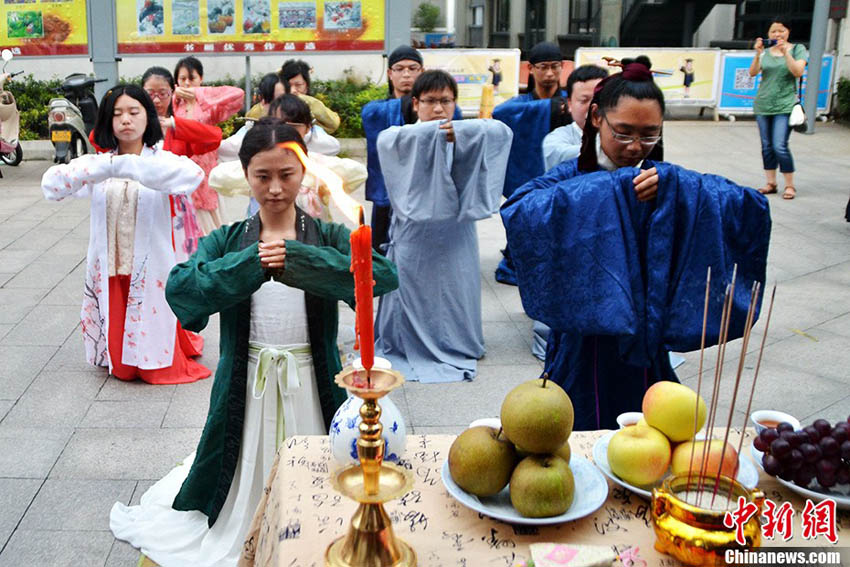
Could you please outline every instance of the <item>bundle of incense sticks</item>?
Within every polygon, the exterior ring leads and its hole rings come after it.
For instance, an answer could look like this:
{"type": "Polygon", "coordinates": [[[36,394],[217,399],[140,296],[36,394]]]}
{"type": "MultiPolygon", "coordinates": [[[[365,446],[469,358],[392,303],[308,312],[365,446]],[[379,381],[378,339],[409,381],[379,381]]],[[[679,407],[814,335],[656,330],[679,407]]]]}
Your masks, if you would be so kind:
{"type": "MultiPolygon", "coordinates": [[[[713,482],[710,507],[713,508],[718,489],[723,462],[729,442],[729,433],[731,429],[748,347],[755,318],[755,313],[762,284],[755,281],[752,287],[742,340],[741,351],[734,382],[731,403],[724,433],[720,462],[716,471],[708,471],[708,454],[717,416],[717,411],[730,324],[732,317],[737,270],[737,263],[733,269],[732,278],[725,290],[717,343],[718,348],[711,399],[707,415],[706,434],[702,449],[702,457],[698,474],[695,501],[696,505],[700,506],[702,496],[707,492],[706,483],[713,482]]],[[[696,402],[694,412],[694,438],[698,432],[699,422],[699,403],[702,387],[704,355],[711,284],[711,267],[707,270],[696,402]]],[[[774,285],[768,311],[754,375],[748,398],[747,405],[736,454],[740,454],[747,417],[750,413],[772,312],[776,289],[774,285]]],[[[691,487],[691,476],[693,467],[695,442],[691,449],[687,486],[691,487]]],[[[731,502],[732,484],[725,499],[726,503],[731,502]]]]}

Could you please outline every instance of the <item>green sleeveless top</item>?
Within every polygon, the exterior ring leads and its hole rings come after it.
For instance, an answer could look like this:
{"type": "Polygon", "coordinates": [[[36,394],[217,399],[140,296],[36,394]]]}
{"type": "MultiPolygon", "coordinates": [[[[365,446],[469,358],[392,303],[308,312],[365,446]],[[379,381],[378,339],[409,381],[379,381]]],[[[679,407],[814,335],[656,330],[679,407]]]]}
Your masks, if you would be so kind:
{"type": "MultiPolygon", "coordinates": [[[[761,68],[761,80],[754,103],[753,109],[755,114],[768,115],[789,114],[797,100],[797,86],[798,80],[788,68],[784,55],[775,56],[770,53],[768,48],[762,53],[761,68]]],[[[791,51],[792,57],[796,60],[807,60],[808,54],[804,46],[798,43],[793,46],[791,51]]]]}

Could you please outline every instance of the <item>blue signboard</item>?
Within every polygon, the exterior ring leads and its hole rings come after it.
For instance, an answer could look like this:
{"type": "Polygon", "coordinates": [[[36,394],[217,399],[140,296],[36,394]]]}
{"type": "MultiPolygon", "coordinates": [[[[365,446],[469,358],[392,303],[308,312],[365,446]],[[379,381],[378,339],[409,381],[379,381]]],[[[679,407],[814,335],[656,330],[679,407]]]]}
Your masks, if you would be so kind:
{"type": "MultiPolygon", "coordinates": [[[[733,113],[751,113],[761,76],[750,77],[748,70],[756,51],[722,52],[720,91],[718,98],[718,111],[733,113]]],[[[825,54],[823,58],[817,101],[817,108],[819,112],[826,112],[831,93],[832,75],[834,64],[834,54],[825,54]]],[[[803,95],[806,90],[807,67],[803,77],[803,95]]]]}

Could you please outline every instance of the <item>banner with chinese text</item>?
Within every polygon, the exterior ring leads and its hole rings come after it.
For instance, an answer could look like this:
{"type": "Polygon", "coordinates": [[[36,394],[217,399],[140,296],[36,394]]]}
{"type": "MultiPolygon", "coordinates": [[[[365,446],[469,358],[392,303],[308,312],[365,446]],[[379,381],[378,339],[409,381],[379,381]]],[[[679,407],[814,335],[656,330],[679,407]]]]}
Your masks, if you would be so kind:
{"type": "Polygon", "coordinates": [[[86,6],[86,0],[0,0],[0,49],[9,48],[15,55],[30,56],[61,55],[84,55],[88,53],[86,6]]]}
{"type": "Polygon", "coordinates": [[[118,52],[122,54],[149,53],[238,53],[294,51],[379,51],[384,49],[385,29],[385,0],[116,0],[116,17],[118,24],[118,52]]]}

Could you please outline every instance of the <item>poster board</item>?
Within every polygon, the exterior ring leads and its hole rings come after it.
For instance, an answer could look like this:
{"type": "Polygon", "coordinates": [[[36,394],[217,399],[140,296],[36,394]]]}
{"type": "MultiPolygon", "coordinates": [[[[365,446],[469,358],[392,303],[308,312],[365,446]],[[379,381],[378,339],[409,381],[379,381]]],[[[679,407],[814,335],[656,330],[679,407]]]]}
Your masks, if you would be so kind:
{"type": "Polygon", "coordinates": [[[86,0],[0,0],[0,49],[9,49],[17,56],[87,55],[88,48],[86,0]]]}
{"type": "Polygon", "coordinates": [[[498,81],[498,88],[494,88],[494,100],[495,106],[518,94],[519,82],[520,50],[516,49],[426,49],[421,51],[426,69],[441,69],[452,75],[458,84],[458,106],[465,115],[476,114],[480,108],[482,88],[486,84],[494,84],[495,74],[493,70],[496,60],[501,77],[498,81]]]}
{"type": "MultiPolygon", "coordinates": [[[[726,51],[722,52],[721,75],[718,93],[718,111],[731,114],[752,114],[754,100],[761,79],[760,75],[750,77],[748,71],[750,65],[756,52],[748,49],[747,51],[726,51]]],[[[828,112],[831,96],[835,56],[831,52],[823,56],[817,102],[817,111],[824,113],[828,112]]],[[[803,76],[803,95],[806,91],[808,69],[808,65],[803,76]]]]}
{"type": "Polygon", "coordinates": [[[385,0],[116,0],[118,54],[166,53],[181,54],[203,53],[244,54],[268,52],[377,51],[385,49],[385,0]]]}
{"type": "MultiPolygon", "coordinates": [[[[714,107],[717,102],[717,84],[719,80],[721,51],[717,49],[679,48],[612,48],[579,48],[575,55],[575,65],[592,64],[608,67],[602,57],[613,57],[617,59],[645,55],[650,58],[655,81],[664,93],[666,105],[688,105],[704,107],[714,107]]],[[[617,68],[610,68],[615,73],[617,68]]]]}

